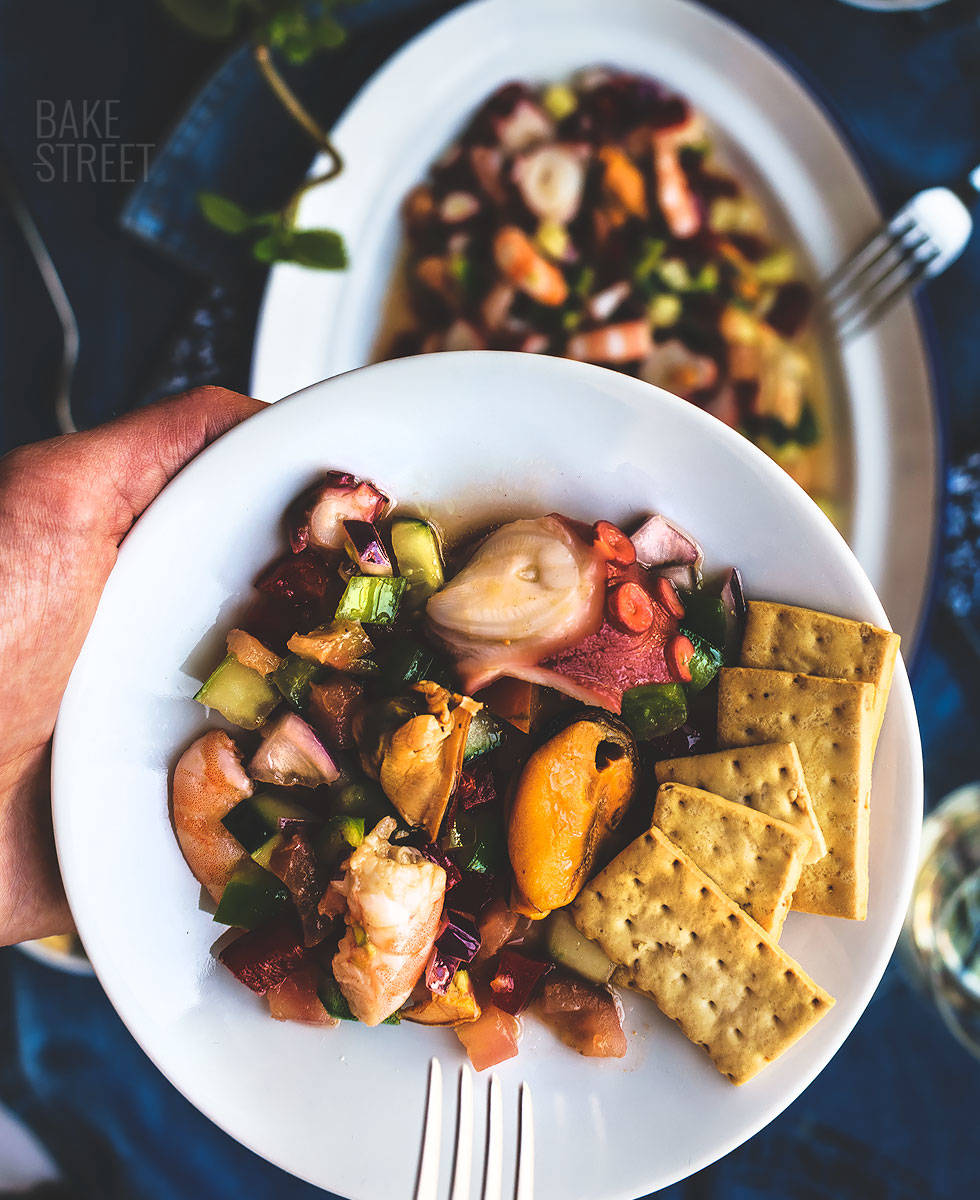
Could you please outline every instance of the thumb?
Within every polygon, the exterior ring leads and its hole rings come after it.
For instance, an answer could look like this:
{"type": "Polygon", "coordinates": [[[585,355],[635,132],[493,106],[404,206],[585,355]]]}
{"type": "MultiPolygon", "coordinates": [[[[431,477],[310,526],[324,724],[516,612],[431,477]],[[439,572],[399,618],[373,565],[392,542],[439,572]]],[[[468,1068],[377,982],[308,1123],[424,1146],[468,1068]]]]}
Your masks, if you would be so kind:
{"type": "Polygon", "coordinates": [[[110,494],[105,512],[113,536],[119,540],[170,479],[206,446],[228,430],[266,407],[262,402],[220,387],[206,386],[159,401],[78,436],[88,442],[85,449],[91,457],[91,467],[110,494]]]}

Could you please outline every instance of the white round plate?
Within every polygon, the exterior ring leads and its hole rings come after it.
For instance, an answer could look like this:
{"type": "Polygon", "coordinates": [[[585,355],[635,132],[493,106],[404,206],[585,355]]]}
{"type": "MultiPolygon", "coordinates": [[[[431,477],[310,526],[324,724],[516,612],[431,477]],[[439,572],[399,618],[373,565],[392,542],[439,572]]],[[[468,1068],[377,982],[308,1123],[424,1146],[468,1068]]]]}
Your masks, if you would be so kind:
{"type": "MultiPolygon", "coordinates": [[[[205,727],[204,713],[191,699],[203,674],[218,657],[231,614],[248,596],[252,579],[282,547],[282,515],[291,498],[327,467],[355,471],[448,526],[502,516],[562,511],[576,518],[624,521],[661,509],[701,538],[709,566],[739,565],[749,596],[776,598],[882,623],[886,615],[854,557],[815,504],[751,444],[693,406],[620,374],[557,359],[488,352],[426,356],[377,365],[313,386],[238,427],[202,454],[169,485],[127,538],[66,693],[55,736],[53,771],[54,819],[61,868],[78,929],[107,994],[145,1051],[187,1097],[238,1140],[298,1176],[357,1200],[409,1200],[420,1143],[428,1059],[437,1054],[450,1078],[464,1055],[450,1031],[347,1025],[330,1032],[277,1022],[209,953],[221,929],[198,907],[199,889],[179,854],[168,816],[168,774],[181,750],[205,727]]],[[[648,1001],[627,1000],[628,1055],[623,1061],[582,1059],[531,1020],[519,1056],[500,1067],[508,1148],[514,1146],[518,1083],[529,1081],[535,1107],[538,1200],[628,1200],[682,1178],[732,1149],[777,1115],[827,1063],[863,1011],[894,947],[911,888],[922,805],[920,748],[908,679],[899,664],[874,769],[870,917],[862,923],[790,914],[782,943],[838,1002],[813,1031],[748,1085],[736,1090],[648,1001]]]]}
{"type": "MultiPolygon", "coordinates": [[[[506,80],[559,78],[584,65],[608,62],[651,74],[685,94],[707,117],[736,161],[767,195],[817,278],[827,276],[881,221],[881,213],[848,147],[821,106],[773,54],[725,19],[684,0],[481,0],[444,17],[394,56],[360,92],[335,129],[335,139],[348,165],[339,179],[306,195],[300,212],[302,224],[339,228],[347,240],[353,266],[338,275],[281,265],[272,269],[257,332],[253,362],[252,393],[267,402],[370,361],[401,237],[400,201],[456,135],[485,96],[506,80]]],[[[913,304],[907,300],[842,352],[826,337],[823,346],[835,404],[850,542],[911,652],[923,620],[933,568],[938,480],[938,444],[927,356],[913,304]]]]}

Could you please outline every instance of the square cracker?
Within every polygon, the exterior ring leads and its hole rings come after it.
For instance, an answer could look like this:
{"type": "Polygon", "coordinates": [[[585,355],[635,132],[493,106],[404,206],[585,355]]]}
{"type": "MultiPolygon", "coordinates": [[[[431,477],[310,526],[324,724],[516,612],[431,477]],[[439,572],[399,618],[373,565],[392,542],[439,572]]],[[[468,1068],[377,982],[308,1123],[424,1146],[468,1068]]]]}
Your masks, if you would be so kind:
{"type": "Polygon", "coordinates": [[[666,1015],[677,1022],[689,1039],[706,1049],[716,1067],[734,1083],[742,1084],[786,1050],[830,1008],[834,1001],[678,848],[655,826],[632,843],[583,889],[573,905],[572,916],[581,933],[595,940],[620,969],[613,978],[651,996],[666,1015]]]}
{"type": "Polygon", "coordinates": [[[818,862],[805,866],[792,905],[795,910],[864,920],[867,911],[871,768],[875,688],[871,685],[770,670],[728,668],[719,672],[718,743],[728,747],[791,739],[796,743],[813,806],[827,845],[827,855],[818,862]]]}
{"type": "Polygon", "coordinates": [[[798,828],[810,837],[811,843],[805,862],[816,862],[826,853],[826,845],[814,811],[795,743],[782,742],[660,761],[654,766],[658,783],[675,782],[684,783],[749,807],[798,828]]]}
{"type": "Polygon", "coordinates": [[[869,683],[875,687],[875,720],[872,754],[876,745],[884,715],[900,642],[898,634],[869,624],[803,608],[768,602],[749,601],[740,661],[744,667],[782,670],[822,677],[869,683]]]}
{"type": "Polygon", "coordinates": [[[811,839],[791,825],[701,789],[678,783],[667,783],[658,788],[653,821],[719,888],[778,942],[811,839]]]}

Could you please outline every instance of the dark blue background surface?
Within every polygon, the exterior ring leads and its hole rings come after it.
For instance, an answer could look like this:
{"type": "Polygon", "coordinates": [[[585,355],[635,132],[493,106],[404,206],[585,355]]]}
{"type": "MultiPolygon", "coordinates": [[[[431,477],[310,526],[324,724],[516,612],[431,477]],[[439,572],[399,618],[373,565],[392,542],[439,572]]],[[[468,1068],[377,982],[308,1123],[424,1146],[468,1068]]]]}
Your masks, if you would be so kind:
{"type": "MultiPolygon", "coordinates": [[[[281,200],[309,163],[309,149],[280,116],[241,57],[222,69],[203,158],[189,164],[163,163],[136,198],[120,183],[39,182],[34,169],[36,100],[117,99],[121,139],[162,144],[197,91],[227,57],[226,49],[193,40],[140,0],[0,0],[0,149],[51,250],[79,316],[83,346],[74,396],[79,419],[90,423],[187,382],[217,381],[246,389],[250,341],[263,278],[195,224],[186,200],[199,186],[216,186],[257,205],[281,200]],[[127,225],[155,238],[151,245],[120,231],[126,200],[127,225]]],[[[166,1084],[127,1035],[94,981],[62,977],[7,951],[0,953],[0,1096],[37,1130],[80,1195],[93,1198],[298,1197],[321,1195],[279,1173],[225,1138],[166,1084]]],[[[744,1148],[663,1195],[696,1198],[941,1198],[977,1195],[980,1067],[960,1049],[893,963],[859,1026],[827,1070],[788,1111],[744,1148]]],[[[955,4],[927,16],[880,16],[846,8],[832,0],[729,0],[714,4],[769,43],[816,88],[844,128],[886,205],[895,205],[918,187],[955,178],[980,160],[980,22],[976,4],[955,4]]],[[[57,326],[8,212],[0,208],[0,449],[54,432],[49,399],[60,353],[57,326]]],[[[940,605],[933,615],[913,680],[924,740],[928,805],[952,787],[980,776],[978,666],[959,631],[940,605]]],[[[948,402],[949,448],[955,458],[980,442],[979,237],[963,259],[930,289],[937,366],[948,402]]],[[[372,0],[349,17],[356,30],[347,49],[297,76],[298,85],[325,121],[335,117],[363,79],[404,39],[451,5],[372,0]]],[[[377,1149],[366,1126],[365,1148],[377,1149]]]]}

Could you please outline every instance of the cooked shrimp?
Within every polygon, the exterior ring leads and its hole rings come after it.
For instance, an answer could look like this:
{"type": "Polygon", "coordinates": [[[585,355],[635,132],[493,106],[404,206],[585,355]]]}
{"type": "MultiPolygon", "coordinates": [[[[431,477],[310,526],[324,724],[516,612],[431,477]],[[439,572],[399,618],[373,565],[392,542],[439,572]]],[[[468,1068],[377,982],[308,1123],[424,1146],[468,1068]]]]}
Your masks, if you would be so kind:
{"type": "Polygon", "coordinates": [[[394,818],[386,817],[367,836],[348,861],[344,879],[335,886],[346,895],[348,929],[333,960],[334,977],[356,1017],[369,1026],[381,1023],[405,1002],[422,973],[438,932],[441,920],[446,879],[443,868],[425,859],[415,848],[390,846],[388,839],[397,826],[394,818]]]}
{"type": "Polygon", "coordinates": [[[516,286],[540,303],[551,306],[558,306],[564,303],[568,294],[568,285],[562,273],[539,253],[525,233],[517,226],[506,226],[497,233],[494,240],[494,254],[496,263],[502,274],[516,286]]]}
{"type": "Polygon", "coordinates": [[[599,150],[598,156],[604,167],[603,183],[608,192],[615,197],[630,214],[643,219],[648,216],[645,181],[641,172],[622,149],[613,145],[606,145],[599,150]]]}
{"type": "Polygon", "coordinates": [[[701,225],[701,212],[681,165],[676,146],[654,137],[654,161],[657,185],[657,199],[671,233],[677,238],[687,238],[697,233],[701,225]]]}
{"type": "Polygon", "coordinates": [[[225,828],[221,820],[234,806],[253,792],[253,784],[242,767],[241,755],[234,741],[224,731],[214,730],[195,741],[184,753],[175,768],[173,782],[173,816],[176,835],[187,864],[196,878],[217,902],[236,866],[247,856],[241,845],[225,828]]]}
{"type": "Polygon", "coordinates": [[[653,347],[649,323],[645,318],[605,326],[574,335],[568,341],[565,354],[570,358],[593,363],[620,363],[647,358],[653,347]]]}

